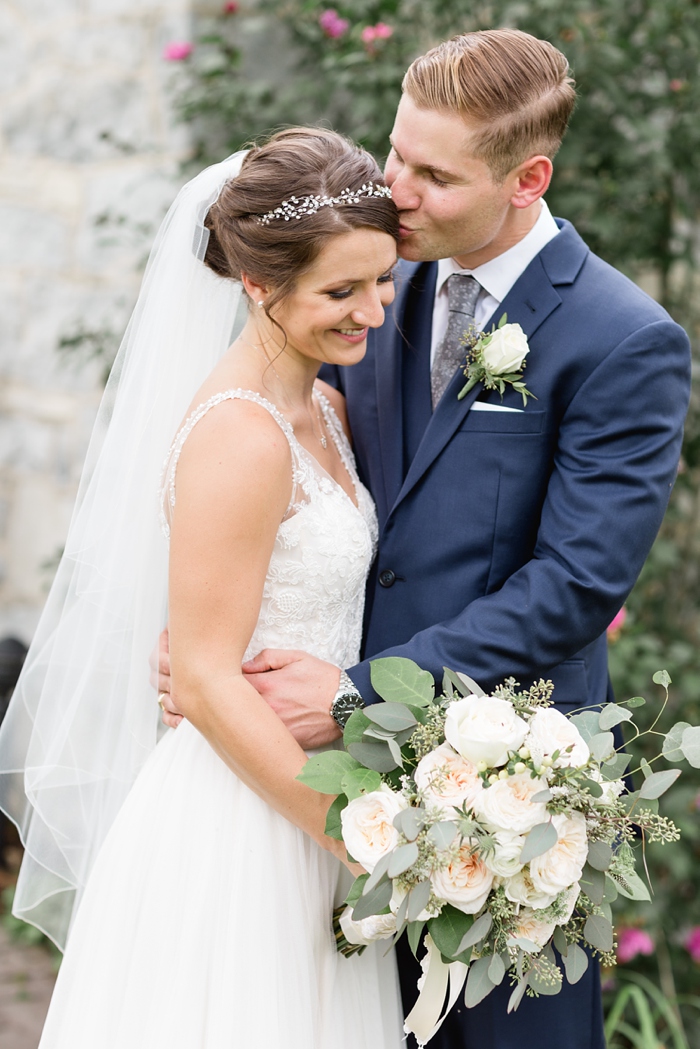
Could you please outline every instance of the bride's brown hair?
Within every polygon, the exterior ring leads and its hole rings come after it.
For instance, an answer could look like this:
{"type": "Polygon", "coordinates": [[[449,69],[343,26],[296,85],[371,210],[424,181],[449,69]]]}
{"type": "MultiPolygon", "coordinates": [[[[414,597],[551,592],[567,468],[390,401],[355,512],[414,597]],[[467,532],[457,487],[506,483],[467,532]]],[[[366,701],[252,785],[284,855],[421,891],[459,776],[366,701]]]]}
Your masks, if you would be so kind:
{"type": "Polygon", "coordinates": [[[382,196],[361,197],[356,203],[320,207],[315,213],[286,221],[283,217],[264,224],[259,220],[291,197],[322,196],[336,197],[345,190],[357,190],[368,182],[384,186],[382,174],[373,156],[337,133],[324,129],[299,127],[278,132],[262,145],[253,147],[245,158],[239,175],[224,185],[217,201],[210,208],[204,223],[211,233],[203,261],[219,275],[239,280],[243,272],[257,283],[272,289],[264,305],[267,313],[293,291],[299,277],[310,268],[328,240],[337,235],[361,228],[377,229],[398,240],[399,226],[397,209],[390,198],[382,196]]]}

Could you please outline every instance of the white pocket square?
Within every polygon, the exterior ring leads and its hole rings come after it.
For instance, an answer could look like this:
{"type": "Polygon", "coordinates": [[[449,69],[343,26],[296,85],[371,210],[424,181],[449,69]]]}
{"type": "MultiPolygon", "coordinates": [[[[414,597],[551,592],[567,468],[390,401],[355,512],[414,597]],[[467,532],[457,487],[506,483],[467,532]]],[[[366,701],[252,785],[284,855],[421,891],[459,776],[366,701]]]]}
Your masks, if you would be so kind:
{"type": "Polygon", "coordinates": [[[476,400],[472,405],[470,409],[472,411],[512,412],[522,413],[523,409],[514,408],[498,404],[483,402],[476,400]]]}

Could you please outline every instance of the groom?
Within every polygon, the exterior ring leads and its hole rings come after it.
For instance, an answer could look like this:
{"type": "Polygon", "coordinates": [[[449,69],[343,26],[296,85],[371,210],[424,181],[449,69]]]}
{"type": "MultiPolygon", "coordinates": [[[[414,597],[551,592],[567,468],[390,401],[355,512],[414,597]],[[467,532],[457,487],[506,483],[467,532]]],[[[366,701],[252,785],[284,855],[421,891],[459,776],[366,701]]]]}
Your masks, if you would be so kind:
{"type": "MultiPolygon", "coordinates": [[[[631,590],[660,526],[676,471],[689,392],[689,341],[658,304],[590,252],[569,222],[553,219],[542,198],[576,98],[564,56],[549,44],[514,30],[498,30],[456,37],[415,60],[405,76],[386,173],[401,220],[401,255],[396,298],[381,330],[370,332],[365,360],[348,370],[327,368],[321,376],[344,392],[361,476],[377,501],[380,529],[378,557],[367,590],[363,663],[342,670],[299,652],[264,651],[245,668],[252,681],[307,749],[329,742],[341,732],[329,714],[379,700],[370,683],[370,658],[389,655],[408,656],[440,680],[443,666],[466,672],[488,690],[511,675],[525,686],[542,676],[554,680],[556,705],[565,710],[604,701],[609,694],[605,629],[631,590]],[[477,384],[462,401],[461,334],[471,323],[489,330],[503,315],[523,328],[529,347],[523,379],[536,398],[526,404],[510,386],[502,397],[477,384]]],[[[456,1008],[430,1045],[450,1049],[604,1049],[597,966],[554,998],[525,999],[516,1014],[505,1013],[510,987],[502,985],[475,1009],[456,1008]]],[[[416,965],[406,950],[400,962],[407,1006],[415,999],[416,965]]]]}

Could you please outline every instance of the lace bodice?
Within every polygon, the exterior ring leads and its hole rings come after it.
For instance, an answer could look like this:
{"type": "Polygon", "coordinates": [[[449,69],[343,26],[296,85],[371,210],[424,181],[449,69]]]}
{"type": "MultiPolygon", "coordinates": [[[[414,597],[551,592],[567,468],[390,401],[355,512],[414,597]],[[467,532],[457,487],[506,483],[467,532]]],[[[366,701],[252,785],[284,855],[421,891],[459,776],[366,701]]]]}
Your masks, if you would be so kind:
{"type": "Polygon", "coordinates": [[[375,508],[370,495],[358,479],[349,443],[333,408],[323,395],[315,391],[327,428],[353,484],[358,506],[310,453],[297,440],[291,425],[273,404],[252,390],[234,389],[216,394],[191,414],[176,437],[167,459],[162,495],[167,511],[162,516],[163,531],[169,535],[168,518],[175,508],[175,474],[182,447],[193,427],[209,410],[226,400],[243,399],[255,402],[271,414],[287,438],[292,456],[293,485],[291,502],[278,529],[264,587],[260,615],[246,653],[247,659],[265,647],[300,649],[345,668],[359,660],[366,576],[376,549],[378,532],[375,508]]]}

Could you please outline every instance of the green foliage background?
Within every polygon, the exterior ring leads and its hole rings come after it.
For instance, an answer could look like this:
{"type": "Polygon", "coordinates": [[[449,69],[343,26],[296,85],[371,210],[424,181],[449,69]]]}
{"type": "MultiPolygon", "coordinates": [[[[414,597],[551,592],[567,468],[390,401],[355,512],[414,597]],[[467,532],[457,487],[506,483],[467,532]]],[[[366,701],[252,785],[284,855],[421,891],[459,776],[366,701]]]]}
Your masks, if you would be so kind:
{"type": "MultiPolygon", "coordinates": [[[[579,102],[559,157],[548,201],[554,213],[571,219],[594,251],[647,287],[697,341],[700,313],[698,291],[700,159],[700,2],[693,0],[503,0],[465,5],[463,0],[345,0],[335,8],[350,25],[338,39],[325,34],[318,19],[327,6],[314,0],[261,0],[253,9],[201,19],[197,48],[179,71],[177,91],[181,113],[194,130],[197,164],[232,151],[263,131],[288,123],[324,123],[345,132],[383,158],[404,71],[412,58],[433,44],[457,32],[509,24],[550,40],[568,56],[577,82],[579,102]],[[361,30],[379,22],[392,26],[391,37],[364,44],[361,30]],[[266,62],[246,57],[251,53],[268,55],[266,62]],[[272,42],[281,62],[270,62],[272,42]]],[[[611,670],[618,698],[647,694],[650,720],[659,698],[650,677],[663,666],[673,677],[668,729],[675,720],[700,721],[700,399],[695,383],[679,477],[663,529],[628,603],[628,619],[620,638],[611,647],[611,670]]],[[[700,904],[696,887],[700,847],[700,778],[687,771],[663,808],[679,823],[684,836],[678,845],[649,848],[647,859],[655,890],[653,905],[618,910],[619,923],[646,927],[656,941],[656,954],[631,964],[661,989],[684,1019],[686,1041],[673,1040],[674,1047],[700,1045],[699,1011],[692,998],[700,988],[700,966],[693,964],[681,941],[689,928],[700,925],[700,904]]],[[[629,1034],[612,1036],[610,1045],[632,1045],[629,1034]]],[[[634,1044],[655,1049],[661,1043],[652,1035],[634,1044]]],[[[669,1030],[658,1018],[658,1037],[669,1030]]]]}

